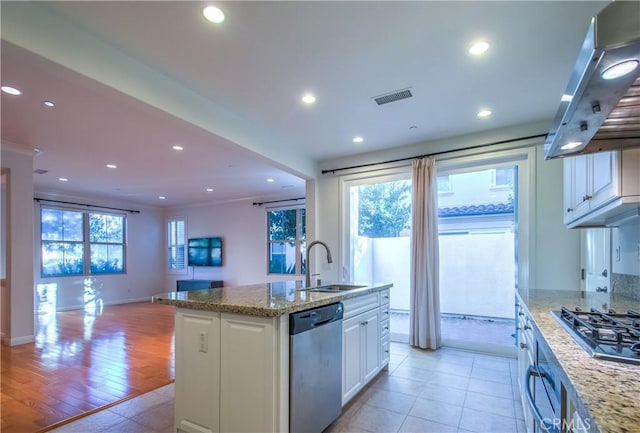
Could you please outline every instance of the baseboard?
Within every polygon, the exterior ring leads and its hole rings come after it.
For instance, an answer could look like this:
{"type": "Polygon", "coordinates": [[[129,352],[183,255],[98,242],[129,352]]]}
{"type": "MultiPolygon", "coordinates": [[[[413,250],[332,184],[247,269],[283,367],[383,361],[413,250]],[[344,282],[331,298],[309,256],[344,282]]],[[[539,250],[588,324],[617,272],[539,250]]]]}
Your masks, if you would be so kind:
{"type": "Polygon", "coordinates": [[[34,334],[29,336],[18,337],[16,338],[10,339],[4,337],[4,335],[2,340],[4,344],[10,346],[14,346],[31,343],[35,342],[35,338],[34,334]]]}

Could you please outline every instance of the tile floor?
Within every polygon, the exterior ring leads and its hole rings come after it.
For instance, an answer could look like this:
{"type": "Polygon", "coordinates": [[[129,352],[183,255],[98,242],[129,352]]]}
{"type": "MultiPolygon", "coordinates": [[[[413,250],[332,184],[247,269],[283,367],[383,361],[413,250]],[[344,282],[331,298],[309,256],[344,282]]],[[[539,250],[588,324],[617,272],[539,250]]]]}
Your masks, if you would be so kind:
{"type": "MultiPolygon", "coordinates": [[[[516,363],[514,359],[444,348],[437,351],[422,351],[401,343],[392,343],[389,370],[383,372],[345,408],[341,417],[328,427],[325,433],[360,432],[432,432],[525,433],[525,428],[517,384],[516,363]]],[[[172,384],[61,427],[53,431],[59,433],[113,432],[168,433],[173,431],[173,398],[174,386],[172,384]]]]}

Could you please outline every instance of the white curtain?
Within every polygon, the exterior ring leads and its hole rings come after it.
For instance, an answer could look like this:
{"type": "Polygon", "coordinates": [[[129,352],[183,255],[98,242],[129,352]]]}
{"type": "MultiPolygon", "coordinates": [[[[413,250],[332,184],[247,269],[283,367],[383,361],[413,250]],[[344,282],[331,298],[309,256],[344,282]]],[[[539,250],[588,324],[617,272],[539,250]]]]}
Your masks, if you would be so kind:
{"type": "Polygon", "coordinates": [[[412,223],[411,246],[410,315],[410,329],[409,336],[411,345],[425,349],[438,349],[441,345],[440,306],[439,295],[439,260],[437,210],[437,190],[435,160],[431,158],[422,158],[413,162],[412,175],[412,223]]]}

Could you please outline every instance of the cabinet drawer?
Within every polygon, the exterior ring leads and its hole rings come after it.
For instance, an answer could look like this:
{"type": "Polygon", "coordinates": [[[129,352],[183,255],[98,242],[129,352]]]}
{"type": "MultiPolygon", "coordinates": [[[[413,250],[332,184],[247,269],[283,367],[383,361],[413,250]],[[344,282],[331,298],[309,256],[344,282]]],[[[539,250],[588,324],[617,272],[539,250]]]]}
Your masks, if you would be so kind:
{"type": "Polygon", "coordinates": [[[378,293],[373,293],[354,298],[348,299],[342,301],[344,308],[344,319],[351,317],[378,307],[379,306],[378,293]]]}
{"type": "Polygon", "coordinates": [[[385,304],[387,305],[382,305],[380,308],[380,320],[382,321],[389,320],[390,316],[390,311],[389,304],[385,304]]]}
{"type": "Polygon", "coordinates": [[[387,304],[388,305],[390,301],[390,289],[385,289],[379,292],[380,298],[380,305],[383,305],[387,304]]]}
{"type": "Polygon", "coordinates": [[[388,317],[387,315],[387,319],[385,319],[381,317],[380,328],[380,334],[381,338],[382,338],[386,337],[389,333],[389,326],[390,326],[388,317]]]}
{"type": "Polygon", "coordinates": [[[390,338],[388,334],[387,336],[382,338],[380,348],[381,352],[380,356],[381,362],[381,367],[385,367],[389,362],[390,358],[390,338]]]}

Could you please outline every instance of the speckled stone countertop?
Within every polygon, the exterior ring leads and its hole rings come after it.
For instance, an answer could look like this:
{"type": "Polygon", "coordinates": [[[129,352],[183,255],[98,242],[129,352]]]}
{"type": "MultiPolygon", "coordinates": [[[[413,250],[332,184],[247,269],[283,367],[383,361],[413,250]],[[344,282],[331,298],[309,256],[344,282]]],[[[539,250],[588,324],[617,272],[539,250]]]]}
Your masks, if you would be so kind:
{"type": "Polygon", "coordinates": [[[272,317],[301,311],[378,291],[392,287],[391,283],[350,283],[364,286],[364,287],[335,293],[313,292],[305,290],[303,282],[299,281],[284,281],[268,283],[221,288],[172,292],[153,296],[152,303],[167,304],[182,308],[213,311],[228,312],[255,316],[272,317]]]}
{"type": "Polygon", "coordinates": [[[589,431],[599,431],[603,433],[640,433],[640,365],[601,360],[591,357],[557,321],[549,312],[565,306],[569,308],[579,307],[586,311],[592,307],[605,311],[609,308],[622,312],[632,309],[636,310],[640,309],[640,302],[627,297],[606,294],[571,291],[533,290],[520,295],[541,333],[563,370],[563,383],[568,379],[574,388],[568,392],[582,401],[578,411],[586,422],[595,426],[589,431]]]}

